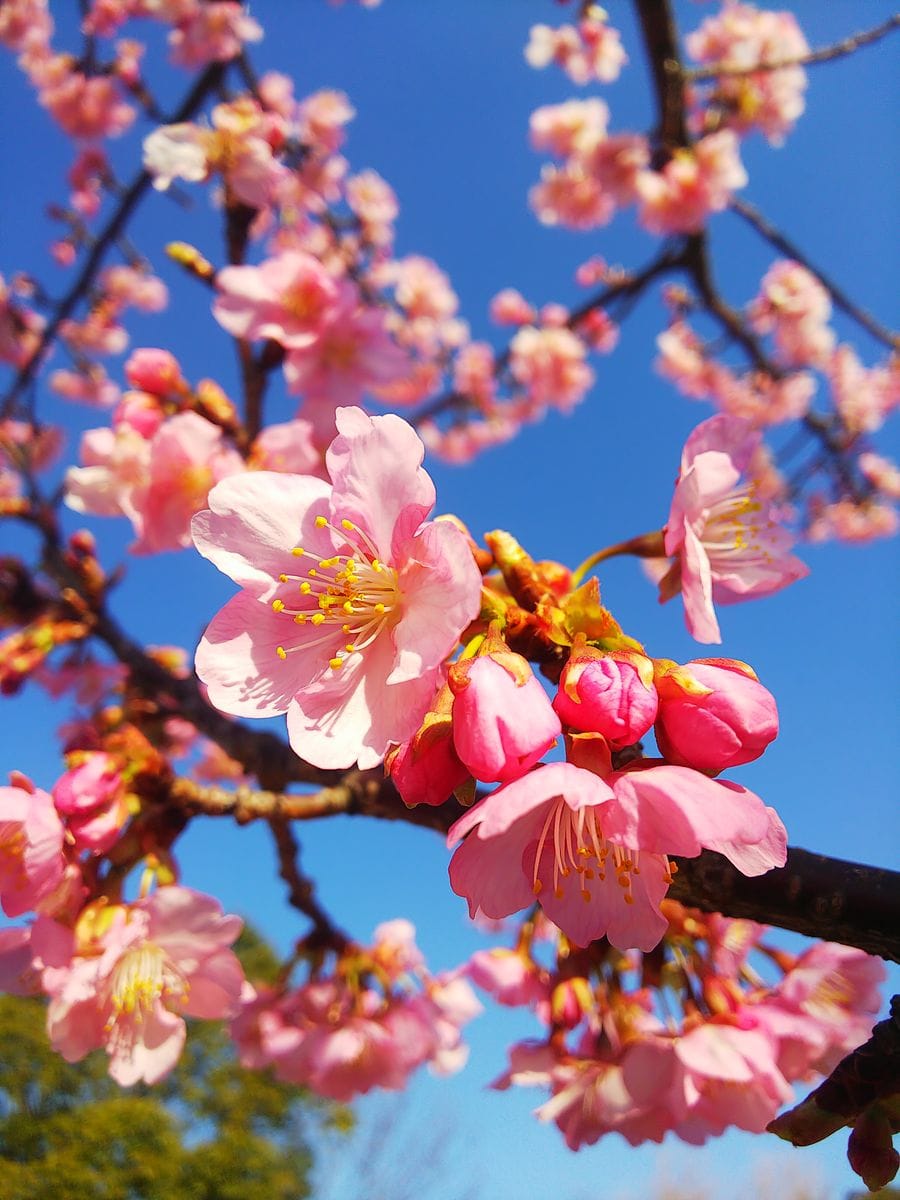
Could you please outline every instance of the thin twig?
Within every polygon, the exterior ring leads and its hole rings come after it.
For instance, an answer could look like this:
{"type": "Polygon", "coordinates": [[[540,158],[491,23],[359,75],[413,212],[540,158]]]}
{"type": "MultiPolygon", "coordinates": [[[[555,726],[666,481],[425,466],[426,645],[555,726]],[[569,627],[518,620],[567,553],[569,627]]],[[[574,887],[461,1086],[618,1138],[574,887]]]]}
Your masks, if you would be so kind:
{"type": "Polygon", "coordinates": [[[878,322],[873,316],[850,299],[846,292],[819,268],[812,263],[798,248],[753,205],[744,199],[732,197],[728,207],[740,216],[777,249],[810,271],[828,291],[837,305],[875,338],[893,350],[900,348],[900,338],[878,322]]]}
{"type": "Polygon", "coordinates": [[[350,942],[348,936],[336,926],[316,898],[313,882],[301,872],[299,865],[300,847],[288,822],[282,819],[276,818],[269,821],[278,856],[280,877],[287,884],[289,903],[312,922],[313,932],[305,939],[308,945],[314,941],[318,948],[342,951],[350,942]]]}
{"type": "MultiPolygon", "coordinates": [[[[28,360],[20,369],[3,399],[3,417],[11,415],[15,402],[31,383],[47,350],[57,335],[62,324],[71,314],[79,301],[91,286],[108,248],[116,243],[136,207],[152,183],[152,176],[146,171],[141,171],[123,193],[117,208],[103,230],[97,237],[77,277],[68,291],[57,304],[53,315],[44,329],[37,347],[28,360]]],[[[167,123],[179,123],[188,120],[200,106],[221,77],[224,65],[216,62],[205,70],[174,114],[168,119],[167,123]]]]}
{"type": "Polygon", "coordinates": [[[738,77],[780,70],[793,67],[803,67],[832,61],[851,54],[880,40],[900,25],[900,14],[895,14],[877,26],[850,36],[830,45],[801,55],[757,63],[751,66],[736,65],[723,62],[683,70],[682,76],[686,81],[695,82],[720,77],[738,77]]]}

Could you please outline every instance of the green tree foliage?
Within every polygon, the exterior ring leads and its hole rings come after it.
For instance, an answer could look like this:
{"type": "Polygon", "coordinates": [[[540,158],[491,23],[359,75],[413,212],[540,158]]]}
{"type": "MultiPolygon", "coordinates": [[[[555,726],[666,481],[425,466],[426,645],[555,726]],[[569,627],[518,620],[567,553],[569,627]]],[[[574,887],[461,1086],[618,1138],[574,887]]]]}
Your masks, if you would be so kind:
{"type": "MultiPolygon", "coordinates": [[[[44,1007],[40,1000],[0,996],[0,1192],[4,1200],[237,1200],[300,1200],[311,1195],[312,1138],[323,1125],[345,1129],[350,1122],[345,1109],[316,1100],[300,1089],[280,1084],[267,1073],[243,1071],[223,1027],[213,1022],[192,1022],[185,1052],[177,1069],[157,1087],[122,1090],[106,1075],[107,1056],[99,1052],[72,1066],[50,1049],[45,1032],[44,1007]]],[[[245,933],[236,948],[251,979],[271,978],[278,969],[273,954],[255,935],[245,933]]]]}

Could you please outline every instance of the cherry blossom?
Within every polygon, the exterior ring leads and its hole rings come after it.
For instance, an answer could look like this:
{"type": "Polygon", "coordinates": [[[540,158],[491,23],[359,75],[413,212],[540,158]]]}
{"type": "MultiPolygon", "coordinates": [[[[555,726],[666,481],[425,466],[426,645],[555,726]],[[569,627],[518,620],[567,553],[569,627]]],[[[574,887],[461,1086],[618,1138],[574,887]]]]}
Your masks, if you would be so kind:
{"type": "Polygon", "coordinates": [[[716,416],[698,426],[687,440],[665,534],[665,553],[676,556],[676,563],[660,583],[661,600],[682,592],[689,631],[698,641],[717,642],[721,640],[713,602],[728,603],[770,594],[807,575],[808,567],[788,553],[792,539],[781,525],[771,504],[759,494],[752,479],[741,481],[760,436],[738,418],[716,416]]]}
{"type": "Polygon", "coordinates": [[[244,975],[230,948],[242,927],[238,917],[224,915],[218,902],[191,889],[173,886],[160,889],[146,899],[112,909],[88,954],[76,952],[68,965],[45,969],[42,984],[49,996],[48,1031],[52,1044],[68,1062],[78,1061],[93,1049],[103,1047],[110,1059],[109,1074],[121,1086],[156,1082],[175,1066],[185,1042],[185,1016],[217,1020],[236,1014],[244,975]]]}
{"type": "Polygon", "coordinates": [[[333,485],[314,478],[254,472],[226,481],[210,493],[210,510],[194,519],[194,540],[199,550],[244,588],[212,621],[197,651],[197,670],[216,706],[235,715],[264,716],[287,712],[290,742],[297,753],[319,766],[376,765],[391,742],[404,742],[417,728],[435,690],[442,663],[479,607],[480,577],[461,532],[449,522],[427,522],[436,495],[430,479],[420,465],[424,448],[408,424],[393,416],[369,418],[356,408],[337,409],[338,433],[325,458],[333,485]]]}

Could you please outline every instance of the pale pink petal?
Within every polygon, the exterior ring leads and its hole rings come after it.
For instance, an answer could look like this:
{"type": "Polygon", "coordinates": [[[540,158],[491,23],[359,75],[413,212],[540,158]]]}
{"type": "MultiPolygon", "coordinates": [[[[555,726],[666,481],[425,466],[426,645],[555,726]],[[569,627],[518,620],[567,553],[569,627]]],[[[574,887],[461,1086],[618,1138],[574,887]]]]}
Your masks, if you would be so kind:
{"type": "Polygon", "coordinates": [[[450,885],[453,891],[467,900],[471,918],[479,911],[492,918],[502,918],[533,904],[535,899],[532,883],[523,868],[523,860],[527,847],[534,844],[540,829],[533,816],[514,825],[495,842],[480,838],[480,829],[476,829],[455,852],[449,866],[450,885]]]}
{"type": "Polygon", "coordinates": [[[255,598],[247,591],[242,591],[227,602],[210,623],[197,649],[195,663],[197,674],[208,690],[210,702],[221,711],[240,716],[263,717],[278,715],[287,711],[294,697],[321,669],[321,664],[302,653],[289,653],[283,660],[275,649],[284,642],[291,628],[289,620],[272,609],[270,604],[255,598]]]}
{"type": "Polygon", "coordinates": [[[421,466],[424,455],[423,444],[411,426],[401,418],[391,414],[370,418],[360,408],[337,408],[336,419],[338,434],[327,451],[326,462],[333,484],[332,510],[339,519],[350,519],[370,536],[383,560],[393,559],[395,545],[402,545],[428,516],[435,503],[434,484],[421,466]]]}
{"type": "Polygon", "coordinates": [[[313,557],[324,557],[334,552],[333,541],[329,532],[314,525],[316,516],[328,514],[328,484],[317,478],[259,471],[226,478],[209,492],[209,509],[197,514],[192,521],[192,533],[198,550],[238,584],[257,595],[269,597],[275,589],[280,573],[296,573],[298,561],[291,553],[296,546],[308,549],[313,557]]]}
{"type": "MultiPolygon", "coordinates": [[[[767,831],[763,837],[758,840],[743,843],[739,841],[707,841],[704,845],[729,859],[746,876],[758,876],[774,868],[779,868],[785,865],[787,857],[787,835],[785,827],[774,809],[767,807],[766,812],[768,819],[767,831]]],[[[735,787],[736,785],[722,781],[724,786],[735,787]]]]}
{"type": "Polygon", "coordinates": [[[402,553],[405,564],[399,575],[399,585],[404,597],[403,617],[391,634],[397,658],[387,681],[392,684],[414,679],[427,669],[438,666],[452,650],[459,637],[460,630],[477,617],[480,607],[481,577],[464,536],[460,530],[448,522],[438,521],[429,524],[413,537],[402,553]]]}
{"type": "Polygon", "coordinates": [[[110,1056],[109,1075],[121,1086],[126,1087],[142,1081],[148,1084],[155,1084],[176,1065],[183,1049],[186,1033],[184,1021],[157,1002],[134,1028],[128,1027],[120,1032],[118,1026],[124,1018],[119,1016],[112,1043],[107,1047],[110,1056]]]}

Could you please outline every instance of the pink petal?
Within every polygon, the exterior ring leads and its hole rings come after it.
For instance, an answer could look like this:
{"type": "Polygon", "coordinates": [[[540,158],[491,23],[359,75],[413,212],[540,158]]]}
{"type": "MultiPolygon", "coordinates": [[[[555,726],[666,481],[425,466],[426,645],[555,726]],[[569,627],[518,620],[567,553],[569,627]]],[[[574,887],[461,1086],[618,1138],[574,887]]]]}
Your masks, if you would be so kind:
{"type": "Polygon", "coordinates": [[[291,551],[300,545],[318,559],[334,553],[333,541],[329,531],[315,527],[315,516],[327,514],[330,489],[325,482],[317,478],[260,471],[230,477],[221,481],[209,493],[209,509],[195,515],[192,524],[192,534],[198,550],[228,576],[257,595],[270,597],[280,573],[299,574],[298,560],[291,551]]]}
{"type": "Polygon", "coordinates": [[[287,711],[294,696],[323,667],[316,656],[300,652],[290,653],[282,660],[275,648],[285,642],[292,629],[290,620],[282,614],[275,613],[269,604],[243,590],[228,602],[211,621],[197,649],[195,663],[198,676],[207,687],[210,702],[221,711],[240,716],[263,717],[281,714],[287,711]]]}
{"type": "Polygon", "coordinates": [[[765,837],[769,821],[761,800],[753,793],[736,785],[713,780],[689,768],[674,766],[659,766],[612,776],[616,802],[604,811],[604,832],[606,836],[625,845],[658,854],[697,856],[702,848],[725,843],[754,843],[765,837]]]}
{"type": "Polygon", "coordinates": [[[381,558],[387,561],[394,560],[395,539],[401,543],[412,535],[429,514],[435,503],[434,484],[421,466],[424,455],[423,444],[411,426],[393,414],[369,418],[360,408],[344,407],[336,410],[337,436],[327,451],[326,464],[334,485],[331,508],[337,519],[351,519],[372,538],[381,558]]]}

